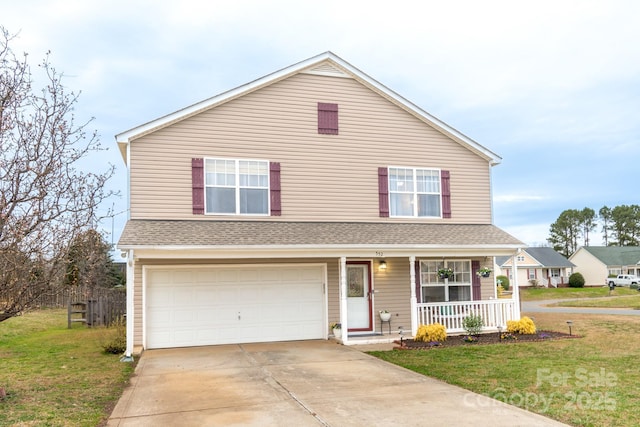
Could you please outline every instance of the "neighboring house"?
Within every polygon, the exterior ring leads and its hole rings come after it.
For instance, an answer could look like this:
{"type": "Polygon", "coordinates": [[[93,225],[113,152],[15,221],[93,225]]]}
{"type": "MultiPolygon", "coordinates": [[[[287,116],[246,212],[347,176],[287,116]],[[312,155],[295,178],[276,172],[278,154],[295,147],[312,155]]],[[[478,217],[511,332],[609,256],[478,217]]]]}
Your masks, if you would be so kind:
{"type": "Polygon", "coordinates": [[[585,246],[578,249],[575,253],[570,256],[569,260],[576,265],[575,271],[581,273],[585,279],[586,284],[597,285],[604,285],[609,275],[628,274],[640,275],[640,247],[636,246],[618,247],[620,246],[585,246]]]}
{"type": "Polygon", "coordinates": [[[356,337],[380,333],[378,310],[390,310],[392,330],[415,333],[419,324],[441,320],[453,331],[462,331],[461,315],[472,311],[484,314],[488,328],[520,316],[517,300],[496,300],[494,277],[480,278],[475,273],[481,265],[492,265],[495,256],[512,256],[525,244],[492,224],[491,168],[502,160],[497,155],[419,108],[335,55],[327,52],[115,136],[128,169],[130,216],[117,246],[128,253],[128,355],[135,349],[329,338],[331,322],[342,322],[342,342],[349,343],[356,337]],[[437,269],[452,268],[454,276],[446,280],[438,279],[437,269]]]}
{"type": "MultiPolygon", "coordinates": [[[[517,280],[520,286],[536,286],[553,287],[564,286],[568,284],[568,278],[572,274],[572,270],[575,265],[562,255],[557,252],[552,248],[548,247],[529,247],[524,249],[515,257],[517,269],[517,280]]],[[[513,259],[510,257],[497,257],[496,262],[500,270],[497,274],[501,274],[509,277],[513,282],[513,259]]]]}

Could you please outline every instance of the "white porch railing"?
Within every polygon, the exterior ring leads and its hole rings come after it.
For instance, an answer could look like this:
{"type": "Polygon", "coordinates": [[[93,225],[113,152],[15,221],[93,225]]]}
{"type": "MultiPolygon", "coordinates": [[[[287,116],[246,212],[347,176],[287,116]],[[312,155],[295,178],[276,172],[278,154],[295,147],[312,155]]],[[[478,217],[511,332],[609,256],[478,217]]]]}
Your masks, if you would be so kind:
{"type": "Polygon", "coordinates": [[[484,323],[483,331],[496,331],[498,326],[505,327],[508,320],[515,320],[519,319],[516,302],[512,299],[497,299],[493,300],[452,302],[422,303],[417,304],[418,314],[418,323],[427,325],[434,323],[439,323],[445,326],[448,334],[464,332],[463,322],[464,318],[472,314],[481,316],[484,323]]]}

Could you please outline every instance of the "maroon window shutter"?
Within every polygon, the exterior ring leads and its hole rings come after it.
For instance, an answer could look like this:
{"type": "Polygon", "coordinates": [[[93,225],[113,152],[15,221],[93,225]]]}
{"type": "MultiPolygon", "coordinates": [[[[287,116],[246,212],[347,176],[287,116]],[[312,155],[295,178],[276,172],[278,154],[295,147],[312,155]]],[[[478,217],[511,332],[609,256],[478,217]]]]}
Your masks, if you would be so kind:
{"type": "Polygon", "coordinates": [[[379,197],[379,213],[380,217],[389,217],[389,201],[388,178],[388,171],[387,167],[379,167],[378,170],[379,197]]]}
{"type": "Polygon", "coordinates": [[[204,158],[192,158],[192,206],[194,215],[203,215],[205,206],[204,205],[204,158]]]}
{"type": "Polygon", "coordinates": [[[274,216],[281,216],[281,193],[280,170],[280,163],[274,162],[270,162],[270,193],[271,215],[274,216]]]}
{"type": "Polygon", "coordinates": [[[443,218],[451,218],[452,215],[451,208],[450,179],[450,172],[446,170],[441,170],[441,179],[442,201],[442,212],[443,218]]]}
{"type": "Polygon", "coordinates": [[[476,273],[480,268],[480,262],[476,260],[471,262],[472,287],[472,299],[475,301],[481,300],[481,279],[476,273]]]}
{"type": "Polygon", "coordinates": [[[322,103],[318,102],[318,134],[338,134],[338,104],[332,103],[322,103]]]}

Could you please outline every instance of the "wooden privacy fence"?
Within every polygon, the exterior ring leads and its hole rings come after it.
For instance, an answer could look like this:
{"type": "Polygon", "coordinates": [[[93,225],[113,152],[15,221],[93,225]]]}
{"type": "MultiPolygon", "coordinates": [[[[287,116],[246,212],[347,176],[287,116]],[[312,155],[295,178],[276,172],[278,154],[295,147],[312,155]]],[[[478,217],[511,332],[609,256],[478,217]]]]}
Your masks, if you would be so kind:
{"type": "MultiPolygon", "coordinates": [[[[126,316],[126,288],[114,288],[88,287],[80,286],[55,289],[37,296],[30,305],[31,308],[68,308],[68,320],[69,328],[72,322],[83,322],[90,326],[99,325],[110,325],[120,317],[126,316]]],[[[10,300],[13,296],[0,293],[0,302],[10,300]]]]}
{"type": "Polygon", "coordinates": [[[101,295],[92,297],[82,301],[70,301],[68,304],[68,326],[70,329],[72,322],[81,322],[91,326],[108,326],[126,316],[126,292],[119,290],[115,290],[107,293],[101,292],[101,295]]]}

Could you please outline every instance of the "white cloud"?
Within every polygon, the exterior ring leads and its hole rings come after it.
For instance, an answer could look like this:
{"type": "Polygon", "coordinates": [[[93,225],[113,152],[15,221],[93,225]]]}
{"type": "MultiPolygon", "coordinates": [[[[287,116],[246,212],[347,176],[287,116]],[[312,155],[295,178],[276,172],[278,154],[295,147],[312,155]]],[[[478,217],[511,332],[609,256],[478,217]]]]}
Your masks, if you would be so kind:
{"type": "Polygon", "coordinates": [[[499,195],[494,196],[494,202],[499,203],[519,203],[531,201],[540,201],[545,200],[545,197],[536,195],[518,194],[505,194],[499,195]]]}

